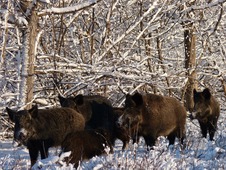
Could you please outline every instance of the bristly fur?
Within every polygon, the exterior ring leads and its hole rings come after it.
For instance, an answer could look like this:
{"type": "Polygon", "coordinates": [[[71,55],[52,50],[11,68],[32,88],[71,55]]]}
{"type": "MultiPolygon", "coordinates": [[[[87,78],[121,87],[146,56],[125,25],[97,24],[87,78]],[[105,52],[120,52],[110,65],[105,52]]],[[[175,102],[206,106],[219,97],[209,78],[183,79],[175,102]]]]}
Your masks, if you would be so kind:
{"type": "Polygon", "coordinates": [[[174,144],[175,138],[178,137],[181,141],[182,144],[185,137],[186,111],[182,104],[174,98],[152,94],[144,94],[136,93],[133,95],[127,95],[126,97],[124,114],[119,118],[118,122],[121,126],[126,128],[134,132],[136,130],[139,136],[143,136],[147,145],[151,147],[155,144],[155,140],[160,136],[166,136],[169,140],[169,144],[174,144]]]}
{"type": "MultiPolygon", "coordinates": [[[[67,134],[72,132],[74,131],[78,131],[83,130],[85,125],[83,116],[75,111],[75,110],[68,108],[54,108],[52,109],[38,109],[37,115],[31,119],[29,119],[29,112],[29,110],[27,115],[21,120],[21,125],[27,130],[30,135],[29,139],[46,139],[51,138],[56,146],[59,146],[67,134]]],[[[31,115],[33,113],[31,112],[30,112],[31,115]]]]}
{"type": "Polygon", "coordinates": [[[68,107],[72,108],[77,111],[83,115],[86,121],[85,129],[93,129],[102,128],[109,131],[111,138],[111,143],[114,144],[114,143],[117,138],[123,141],[123,148],[124,150],[127,144],[128,144],[129,138],[128,133],[123,129],[116,126],[116,122],[119,116],[120,109],[115,109],[113,108],[111,103],[106,97],[98,95],[89,96],[83,95],[82,96],[81,94],[74,97],[69,97],[65,98],[59,95],[59,100],[62,107],[68,107]]]}
{"type": "Polygon", "coordinates": [[[64,160],[68,163],[73,163],[76,169],[80,161],[87,159],[90,159],[95,156],[100,156],[98,155],[106,154],[106,147],[110,147],[110,153],[114,152],[113,151],[113,148],[111,144],[110,138],[110,134],[106,130],[102,129],[96,129],[94,130],[86,130],[69,134],[67,136],[63,142],[62,145],[62,152],[66,152],[71,151],[71,155],[67,158],[64,160]]]}
{"type": "Polygon", "coordinates": [[[201,132],[203,137],[207,138],[207,133],[209,133],[210,140],[214,140],[214,135],[217,129],[217,123],[220,113],[220,104],[210,92],[211,91],[207,88],[200,92],[197,92],[195,88],[193,91],[193,95],[194,105],[193,111],[190,115],[190,118],[193,119],[197,119],[200,125],[201,132]]]}
{"type": "Polygon", "coordinates": [[[41,155],[41,159],[48,157],[48,148],[55,146],[60,146],[62,142],[68,134],[74,132],[83,130],[85,126],[85,122],[84,118],[81,114],[74,110],[70,108],[64,108],[42,109],[38,109],[36,105],[29,110],[16,111],[6,108],[10,118],[15,124],[14,133],[14,137],[18,140],[22,140],[22,142],[26,144],[29,151],[30,158],[31,162],[31,166],[33,166],[37,160],[39,151],[41,155]],[[24,128],[27,132],[26,136],[25,134],[21,135],[21,128],[24,128]]]}

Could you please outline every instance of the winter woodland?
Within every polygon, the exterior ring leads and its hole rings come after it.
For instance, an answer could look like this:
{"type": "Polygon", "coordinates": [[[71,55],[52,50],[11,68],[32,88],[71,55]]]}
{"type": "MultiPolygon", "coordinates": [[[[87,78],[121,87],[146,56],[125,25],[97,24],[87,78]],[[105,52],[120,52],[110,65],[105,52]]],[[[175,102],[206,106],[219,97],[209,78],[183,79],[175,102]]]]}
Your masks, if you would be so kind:
{"type": "MultiPolygon", "coordinates": [[[[117,141],[114,154],[110,154],[92,159],[81,164],[79,169],[226,169],[226,101],[226,0],[118,0],[1,0],[0,5],[0,153],[0,169],[28,169],[30,165],[28,152],[26,148],[13,146],[12,141],[13,124],[11,123],[5,110],[6,106],[16,109],[30,108],[32,104],[37,104],[44,108],[59,107],[58,94],[65,96],[73,96],[79,94],[91,95],[96,94],[103,95],[112,101],[113,106],[123,107],[126,93],[132,94],[136,91],[152,93],[174,97],[183,103],[189,112],[193,106],[192,97],[192,92],[194,88],[201,90],[208,87],[221,104],[221,113],[218,123],[218,129],[214,141],[202,138],[197,122],[187,119],[187,147],[182,151],[178,144],[172,147],[168,147],[168,141],[164,137],[160,137],[153,151],[147,152],[143,139],[139,144],[131,145],[124,153],[120,150],[122,143],[117,141]]],[[[58,158],[59,149],[53,148],[50,158],[39,162],[35,166],[44,169],[72,169],[72,165],[67,165],[58,158]]]]}

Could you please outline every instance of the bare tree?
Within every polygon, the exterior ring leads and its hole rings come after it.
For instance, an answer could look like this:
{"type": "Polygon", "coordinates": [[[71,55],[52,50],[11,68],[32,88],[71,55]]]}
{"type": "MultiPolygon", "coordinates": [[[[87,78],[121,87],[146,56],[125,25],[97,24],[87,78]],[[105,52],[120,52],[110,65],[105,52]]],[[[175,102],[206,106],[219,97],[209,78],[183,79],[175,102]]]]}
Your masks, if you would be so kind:
{"type": "MultiPolygon", "coordinates": [[[[212,1],[207,4],[204,0],[195,2],[189,5],[180,1],[168,1],[164,0],[150,1],[144,0],[140,1],[136,0],[130,1],[122,0],[102,1],[88,0],[80,3],[76,1],[56,1],[56,4],[48,4],[42,5],[38,0],[38,4],[23,3],[20,8],[15,8],[15,11],[19,9],[23,11],[15,15],[22,17],[16,21],[25,21],[13,28],[8,25],[8,35],[5,26],[0,28],[4,34],[5,38],[12,40],[1,44],[4,49],[7,67],[11,69],[6,74],[6,81],[7,87],[17,98],[20,107],[32,101],[37,102],[39,98],[47,101],[45,105],[56,105],[56,94],[61,93],[67,95],[82,93],[90,94],[97,93],[113,98],[118,98],[122,101],[114,103],[122,104],[124,94],[140,90],[174,96],[181,100],[181,90],[186,86],[186,98],[188,111],[192,108],[191,94],[194,83],[198,82],[204,86],[208,82],[214,87],[222,86],[218,74],[214,75],[210,72],[218,70],[222,76],[226,70],[218,63],[224,56],[225,32],[222,24],[225,20],[224,10],[221,10],[221,19],[218,23],[218,12],[220,8],[226,8],[222,1],[212,1]],[[37,20],[36,31],[32,33],[32,19],[37,20]],[[204,38],[209,41],[205,52],[203,48],[204,38]],[[206,37],[210,30],[216,30],[210,36],[206,37]],[[22,56],[35,57],[30,59],[22,56]],[[22,68],[21,62],[25,64],[22,68]],[[20,43],[15,43],[18,39],[20,43]],[[212,50],[213,45],[216,50],[212,50]],[[30,71],[28,66],[32,66],[30,71]],[[13,48],[9,49],[10,44],[13,48]],[[34,84],[31,83],[35,78],[34,84]]],[[[7,9],[7,3],[3,6],[7,9]]]]}
{"type": "Polygon", "coordinates": [[[184,37],[185,55],[185,67],[187,71],[187,75],[188,79],[186,87],[185,98],[186,104],[186,108],[190,111],[192,111],[194,103],[193,102],[193,89],[195,88],[196,84],[196,72],[195,68],[196,64],[196,36],[194,32],[194,27],[191,25],[193,24],[188,24],[192,27],[187,27],[184,32],[184,37]]]}
{"type": "MultiPolygon", "coordinates": [[[[187,81],[185,88],[185,105],[188,111],[192,111],[194,103],[193,102],[193,89],[195,88],[196,84],[196,36],[194,24],[192,20],[190,15],[194,14],[192,13],[194,12],[187,12],[185,16],[185,21],[183,22],[182,23],[184,30],[184,40],[185,62],[185,66],[187,77],[188,78],[187,81]]],[[[196,3],[196,1],[191,1],[193,2],[188,2],[186,3],[186,7],[190,7],[196,3]]],[[[181,8],[184,9],[184,6],[181,8]]]]}

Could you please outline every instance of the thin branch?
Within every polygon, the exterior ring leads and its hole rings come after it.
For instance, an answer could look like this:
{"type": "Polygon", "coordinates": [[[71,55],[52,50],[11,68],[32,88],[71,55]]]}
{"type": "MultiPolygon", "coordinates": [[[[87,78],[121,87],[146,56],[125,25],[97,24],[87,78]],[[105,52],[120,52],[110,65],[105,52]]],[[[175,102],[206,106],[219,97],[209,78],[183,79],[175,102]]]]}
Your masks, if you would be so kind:
{"type": "Polygon", "coordinates": [[[64,14],[77,12],[84,9],[94,5],[97,3],[101,1],[102,0],[88,0],[88,1],[76,4],[76,6],[67,7],[61,8],[57,8],[53,7],[49,9],[42,10],[42,11],[38,13],[38,16],[43,16],[53,14],[64,14]]]}

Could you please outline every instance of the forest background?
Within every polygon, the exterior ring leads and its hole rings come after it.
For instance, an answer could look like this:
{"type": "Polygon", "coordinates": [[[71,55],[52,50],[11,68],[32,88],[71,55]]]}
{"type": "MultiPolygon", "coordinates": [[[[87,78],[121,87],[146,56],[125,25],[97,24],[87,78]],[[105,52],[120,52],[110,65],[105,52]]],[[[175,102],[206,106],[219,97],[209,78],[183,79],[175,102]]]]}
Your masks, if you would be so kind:
{"type": "MultiPolygon", "coordinates": [[[[184,104],[189,112],[193,108],[192,93],[194,88],[201,90],[207,86],[221,103],[221,116],[219,122],[219,130],[216,137],[216,144],[211,144],[196,137],[201,135],[199,130],[188,121],[189,143],[188,147],[184,152],[186,156],[178,159],[178,150],[164,152],[164,140],[162,145],[149,155],[147,167],[167,167],[165,160],[171,160],[169,167],[177,167],[178,163],[185,167],[194,167],[225,168],[225,129],[226,61],[226,0],[129,0],[14,0],[1,0],[0,7],[0,139],[4,141],[12,138],[12,126],[5,111],[6,106],[15,109],[25,109],[30,108],[32,104],[37,104],[41,107],[59,107],[58,95],[69,96],[80,94],[88,95],[97,94],[105,96],[111,100],[113,105],[121,107],[124,103],[125,95],[136,91],[152,93],[175,97],[184,104]],[[163,157],[155,163],[156,157],[163,157]],[[193,150],[193,146],[197,146],[197,150],[193,150]]],[[[0,161],[7,168],[11,166],[12,162],[5,154],[0,161]],[[9,164],[5,163],[8,159],[9,164]]],[[[13,167],[18,165],[17,157],[14,161],[13,167]]],[[[115,156],[119,162],[122,157],[115,156]]],[[[139,165],[138,158],[134,165],[139,165]]],[[[146,159],[142,154],[139,158],[146,159]]],[[[4,147],[0,147],[3,154],[4,147]]]]}
{"type": "Polygon", "coordinates": [[[122,106],[125,94],[132,93],[137,90],[172,96],[184,103],[188,110],[192,108],[191,93],[194,87],[201,89],[205,87],[209,88],[224,100],[225,86],[225,79],[226,33],[225,0],[185,1],[162,0],[156,1],[137,0],[125,1],[121,0],[97,1],[93,0],[81,1],[74,0],[47,1],[4,0],[0,2],[1,7],[0,34],[1,39],[0,96],[1,113],[7,105],[19,108],[29,108],[32,103],[38,103],[43,106],[55,106],[58,93],[67,96],[80,93],[104,95],[113,101],[113,105],[122,106]]]}
{"type": "Polygon", "coordinates": [[[22,0],[1,0],[0,5],[0,26],[0,97],[1,131],[10,126],[4,108],[8,106],[16,109],[29,108],[33,102],[43,107],[52,107],[59,106],[57,95],[69,96],[79,94],[99,94],[107,97],[112,101],[114,106],[123,106],[125,94],[132,93],[137,90],[175,97],[185,105],[188,111],[192,109],[192,92],[194,88],[201,89],[208,87],[224,104],[226,91],[226,57],[226,9],[225,0],[201,0],[197,1],[173,0],[159,0],[155,1],[143,0],[89,0],[85,1],[73,0],[32,1],[22,0]]]}

